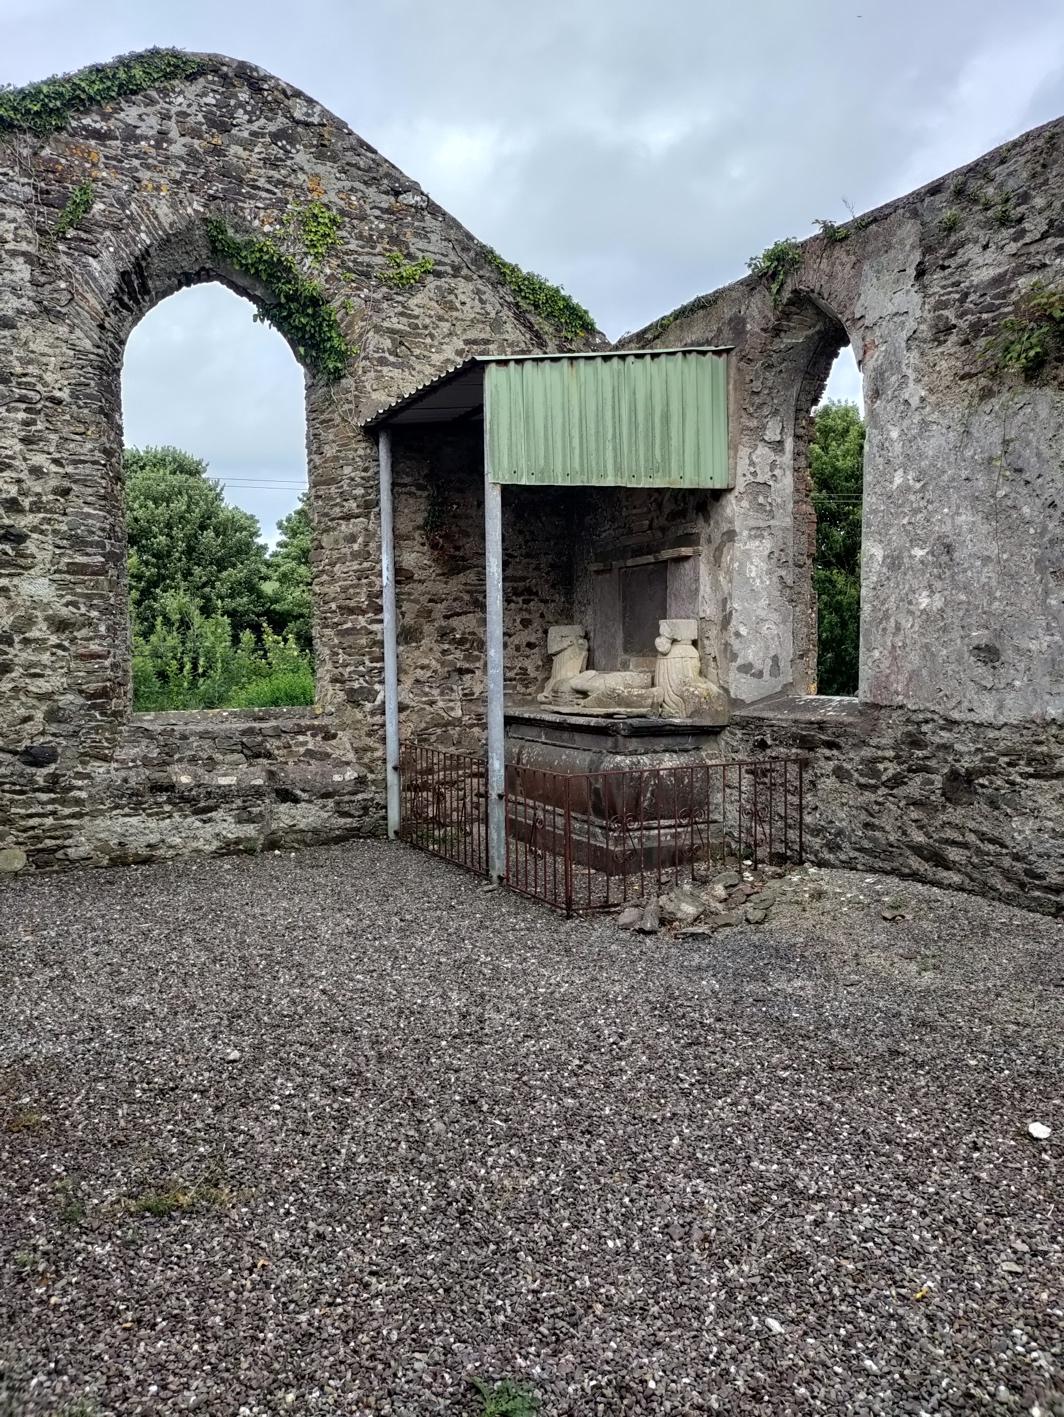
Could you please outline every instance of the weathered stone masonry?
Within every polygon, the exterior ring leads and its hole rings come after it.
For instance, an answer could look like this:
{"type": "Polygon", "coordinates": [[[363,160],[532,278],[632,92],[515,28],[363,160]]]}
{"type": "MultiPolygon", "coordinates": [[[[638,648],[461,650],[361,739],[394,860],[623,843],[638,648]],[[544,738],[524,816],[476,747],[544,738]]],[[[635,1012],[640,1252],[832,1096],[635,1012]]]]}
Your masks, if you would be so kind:
{"type": "Polygon", "coordinates": [[[983,349],[1034,279],[1053,284],[1064,279],[1064,217],[1058,196],[1064,167],[1064,121],[1018,138],[966,168],[801,246],[801,263],[776,307],[764,282],[751,277],[697,300],[623,341],[632,346],[733,345],[731,399],[736,488],[725,502],[728,688],[743,703],[784,691],[806,692],[812,681],[816,645],[806,563],[810,552],[806,452],[811,414],[838,348],[851,341],[864,375],[866,431],[860,698],[867,702],[924,709],[975,722],[1059,721],[1064,715],[1064,370],[1054,362],[1035,383],[992,368],[983,349]],[[753,678],[775,655],[781,667],[774,680],[753,678]]]}
{"type": "Polygon", "coordinates": [[[381,720],[377,476],[374,444],[359,431],[360,417],[455,359],[502,347],[525,351],[556,347],[557,334],[523,309],[470,234],[341,122],[293,88],[247,64],[208,56],[204,74],[71,116],[60,132],[0,134],[0,332],[0,565],[0,843],[7,865],[46,866],[336,836],[379,824],[381,720]],[[307,375],[308,464],[313,518],[318,707],[328,728],[292,727],[291,716],[276,716],[277,733],[258,715],[239,731],[207,714],[159,725],[131,716],[129,634],[120,476],[120,368],[128,332],[149,309],[181,286],[216,278],[257,304],[269,293],[212,254],[205,219],[220,215],[233,230],[261,234],[313,199],[340,215],[339,241],[315,270],[359,352],[338,384],[307,375]],[[59,214],[78,187],[89,181],[96,200],[67,236],[53,238],[59,214]],[[432,271],[403,289],[382,280],[394,251],[410,263],[429,257],[432,271]],[[328,760],[336,767],[324,796],[315,787],[328,760]]]}
{"type": "Polygon", "coordinates": [[[1064,121],[1019,137],[954,174],[801,245],[801,261],[775,306],[764,283],[753,276],[696,300],[624,341],[633,346],[733,345],[731,398],[735,491],[721,499],[713,525],[721,595],[721,672],[735,702],[747,705],[725,737],[730,752],[797,751],[809,757],[806,848],[820,862],[897,871],[1060,913],[1064,900],[1064,367],[1053,360],[1031,381],[995,366],[985,350],[1035,281],[1058,287],[1064,279],[1064,121]],[[866,429],[860,701],[805,700],[814,678],[816,625],[809,573],[814,531],[807,461],[811,417],[835,353],[851,341],[864,375],[866,429]]]}
{"type": "MultiPolygon", "coordinates": [[[[73,115],[57,134],[0,134],[0,864],[12,868],[145,859],[192,850],[261,849],[381,829],[381,700],[377,461],[360,419],[469,353],[564,348],[558,329],[527,313],[476,240],[399,172],[308,97],[249,65],[209,57],[201,74],[73,115]],[[318,705],[314,711],[131,716],[120,467],[119,371],[127,333],[149,308],[182,285],[215,278],[260,305],[270,293],[212,252],[205,221],[219,215],[236,233],[274,231],[310,200],[340,215],[339,240],[313,269],[358,353],[337,384],[307,373],[308,454],[314,533],[318,705]],[[87,181],[96,201],[65,237],[53,237],[60,211],[87,181]],[[393,255],[433,267],[408,285],[385,281],[393,255]]],[[[739,712],[723,743],[735,754],[781,748],[808,756],[807,845],[814,860],[906,872],[1058,911],[1064,898],[1064,392],[1059,362],[1029,382],[992,366],[982,352],[1033,280],[1064,281],[1064,123],[1025,135],[957,173],[806,243],[778,304],[754,276],[692,302],[625,341],[632,346],[730,345],[732,492],[684,502],[506,492],[507,674],[516,694],[545,676],[544,627],[588,603],[578,547],[679,526],[698,538],[700,633],[739,712]],[[835,354],[849,339],[864,370],[867,421],[861,687],[855,703],[808,699],[815,677],[816,613],[810,578],[814,530],[807,465],[810,416],[835,354]]],[[[479,432],[472,427],[444,438],[396,432],[395,479],[403,730],[457,743],[474,739],[482,722],[483,588],[479,432]]]]}

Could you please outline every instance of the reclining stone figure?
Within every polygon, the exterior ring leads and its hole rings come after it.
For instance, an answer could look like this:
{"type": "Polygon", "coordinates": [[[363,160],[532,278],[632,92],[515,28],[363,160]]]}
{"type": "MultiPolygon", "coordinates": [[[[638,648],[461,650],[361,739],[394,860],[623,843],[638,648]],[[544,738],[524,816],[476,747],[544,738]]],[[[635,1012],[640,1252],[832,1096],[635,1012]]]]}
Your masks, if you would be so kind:
{"type": "Polygon", "coordinates": [[[583,625],[553,626],[548,629],[548,651],[553,657],[551,677],[538,699],[560,712],[608,716],[656,716],[687,719],[721,726],[729,721],[727,699],[718,685],[702,676],[701,658],[695,644],[698,628],[697,619],[674,619],[659,621],[659,634],[654,644],[659,656],[653,675],[645,671],[602,671],[585,669],[589,646],[583,625]]]}
{"type": "Polygon", "coordinates": [[[547,683],[537,698],[539,702],[548,704],[565,697],[568,683],[586,669],[589,648],[584,625],[549,625],[547,636],[547,653],[552,659],[551,673],[547,683]]]}

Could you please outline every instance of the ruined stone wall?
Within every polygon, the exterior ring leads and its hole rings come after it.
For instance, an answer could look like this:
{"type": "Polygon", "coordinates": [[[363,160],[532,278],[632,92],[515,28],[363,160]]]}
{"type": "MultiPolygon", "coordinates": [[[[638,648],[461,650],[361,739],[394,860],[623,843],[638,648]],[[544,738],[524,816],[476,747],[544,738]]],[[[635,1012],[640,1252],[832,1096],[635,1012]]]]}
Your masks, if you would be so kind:
{"type": "Polygon", "coordinates": [[[359,741],[339,726],[336,717],[296,708],[137,715],[103,761],[73,770],[56,762],[32,761],[27,749],[6,777],[4,806],[18,833],[7,839],[5,870],[87,864],[136,864],[183,854],[291,848],[379,831],[379,816],[371,807],[375,792],[373,764],[362,759],[359,741]]]}
{"type": "Polygon", "coordinates": [[[1064,906],[1064,369],[1059,350],[1031,378],[1002,367],[989,342],[1029,329],[1028,293],[1036,283],[1064,286],[1064,227],[1058,195],[1064,175],[1064,121],[1017,138],[953,175],[801,244],[798,264],[774,301],[766,282],[753,276],[696,300],[622,342],[631,346],[730,345],[731,452],[736,487],[721,498],[710,528],[722,605],[721,673],[740,710],[720,745],[726,754],[799,753],[807,758],[806,845],[811,859],[827,864],[900,873],[1060,914],[1064,906]],[[860,701],[806,698],[815,683],[816,613],[810,580],[815,531],[808,472],[810,411],[822,392],[832,359],[849,339],[864,374],[865,443],[860,701]]]}
{"type": "Polygon", "coordinates": [[[781,691],[807,692],[813,681],[816,619],[809,586],[810,518],[805,460],[809,406],[819,395],[833,354],[849,338],[863,370],[866,428],[860,699],[989,724],[1059,719],[1064,713],[1064,381],[1059,359],[1031,380],[993,366],[984,347],[1021,305],[1033,281],[1064,282],[1064,229],[1058,195],[1064,175],[1064,121],[1021,137],[921,190],[802,244],[799,264],[774,303],[767,283],[753,276],[693,302],[622,342],[639,346],[730,345],[734,491],[722,501],[724,614],[729,626],[722,667],[734,699],[748,703],[781,691]],[[764,671],[775,661],[782,667],[776,678],[764,671]]]}
{"type": "Polygon", "coordinates": [[[265,842],[283,817],[285,837],[375,829],[381,813],[382,723],[377,467],[374,447],[359,419],[469,353],[557,348],[558,334],[527,314],[472,236],[339,120],[293,88],[247,64],[206,56],[201,74],[71,115],[57,133],[0,133],[0,590],[0,849],[31,866],[125,858],[150,836],[156,850],[221,847],[246,838],[265,842]],[[323,289],[357,353],[337,383],[307,371],[307,428],[320,729],[312,733],[280,714],[281,735],[267,733],[260,715],[248,720],[248,742],[269,741],[271,772],[250,787],[230,741],[236,718],[197,713],[158,733],[130,715],[130,650],[121,487],[120,367],[127,335],[146,311],[182,286],[216,278],[260,306],[274,298],[269,286],[216,253],[206,219],[219,216],[231,231],[287,239],[310,201],[320,201],[339,218],[336,245],[300,265],[323,289]],[[427,258],[432,268],[406,285],[389,282],[394,252],[407,266],[427,258]],[[86,185],[95,200],[64,235],[61,216],[86,185]],[[151,803],[143,831],[133,825],[137,803],[151,803]],[[330,785],[338,776],[346,784],[342,812],[330,785]],[[333,768],[307,773],[307,758],[333,768]]]}
{"type": "Polygon", "coordinates": [[[1048,723],[985,725],[952,721],[930,712],[860,705],[855,700],[810,698],[748,709],[736,716],[722,738],[722,751],[729,756],[755,757],[767,751],[799,756],[805,760],[805,850],[807,860],[829,866],[901,874],[946,887],[993,895],[1019,907],[1064,915],[1064,729],[1048,723]]]}

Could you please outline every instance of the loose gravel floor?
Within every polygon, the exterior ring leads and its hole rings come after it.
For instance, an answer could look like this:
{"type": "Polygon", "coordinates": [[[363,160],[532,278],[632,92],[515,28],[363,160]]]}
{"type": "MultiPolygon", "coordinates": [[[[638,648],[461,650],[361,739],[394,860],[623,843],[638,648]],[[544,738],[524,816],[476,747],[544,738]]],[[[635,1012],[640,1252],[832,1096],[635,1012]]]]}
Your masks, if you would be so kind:
{"type": "Polygon", "coordinates": [[[1064,1207],[1059,1162],[1064,1135],[1064,927],[1060,922],[912,884],[826,871],[796,877],[768,924],[678,940],[563,919],[396,845],[359,843],[293,855],[222,859],[19,880],[0,888],[0,1407],[5,1414],[468,1414],[484,1410],[468,1379],[511,1379],[535,1389],[542,1413],[1064,1413],[1064,1207]],[[1032,1120],[1054,1128],[1047,1142],[1028,1135],[1032,1120]]]}

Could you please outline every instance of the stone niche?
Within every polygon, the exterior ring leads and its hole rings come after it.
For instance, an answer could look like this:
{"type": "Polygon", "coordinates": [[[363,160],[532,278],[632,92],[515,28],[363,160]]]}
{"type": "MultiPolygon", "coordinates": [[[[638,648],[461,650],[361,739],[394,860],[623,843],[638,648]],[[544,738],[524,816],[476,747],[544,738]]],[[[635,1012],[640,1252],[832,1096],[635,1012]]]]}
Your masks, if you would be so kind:
{"type": "MultiPolygon", "coordinates": [[[[657,626],[664,619],[696,619],[698,614],[698,538],[691,536],[688,544],[668,544],[661,546],[610,547],[594,556],[591,565],[591,649],[595,669],[654,669],[657,626]]],[[[676,543],[684,537],[666,537],[667,543],[676,543]]]]}
{"type": "MultiPolygon", "coordinates": [[[[667,619],[697,619],[705,615],[713,622],[713,588],[704,585],[704,545],[711,503],[708,497],[666,490],[632,489],[598,489],[588,494],[583,533],[574,556],[574,620],[587,626],[589,645],[588,669],[615,670],[652,670],[656,663],[655,640],[659,623],[667,619]]],[[[702,650],[715,660],[715,644],[702,650]]]]}

